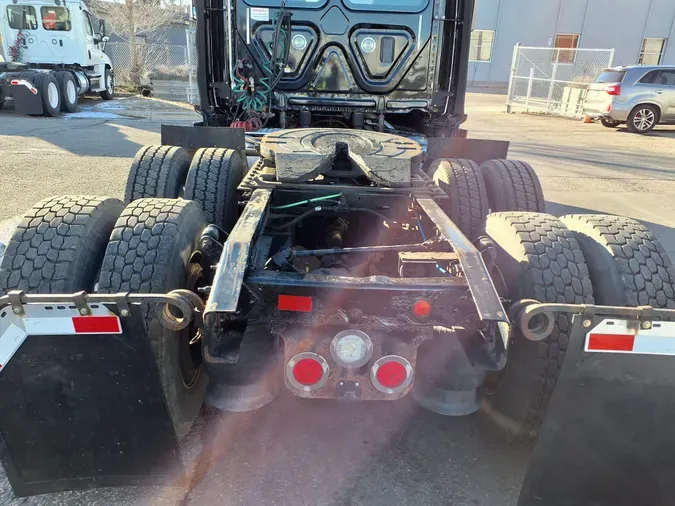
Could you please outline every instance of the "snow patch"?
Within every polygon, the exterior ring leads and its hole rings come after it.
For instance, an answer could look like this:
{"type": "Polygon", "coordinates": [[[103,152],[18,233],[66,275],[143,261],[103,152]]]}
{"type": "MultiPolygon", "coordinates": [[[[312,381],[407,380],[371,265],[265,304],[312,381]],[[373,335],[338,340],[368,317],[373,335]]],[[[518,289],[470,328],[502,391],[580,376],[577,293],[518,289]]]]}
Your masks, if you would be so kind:
{"type": "Polygon", "coordinates": [[[122,118],[122,116],[115,114],[107,112],[102,112],[90,110],[86,110],[78,112],[64,115],[64,119],[115,119],[122,118]]]}

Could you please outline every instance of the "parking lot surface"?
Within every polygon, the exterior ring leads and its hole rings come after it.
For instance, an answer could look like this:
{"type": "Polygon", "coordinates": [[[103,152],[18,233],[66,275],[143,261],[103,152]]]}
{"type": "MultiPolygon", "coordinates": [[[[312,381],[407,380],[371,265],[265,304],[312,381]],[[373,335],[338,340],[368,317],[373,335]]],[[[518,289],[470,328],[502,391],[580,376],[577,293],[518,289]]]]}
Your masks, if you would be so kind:
{"type": "MultiPolygon", "coordinates": [[[[253,413],[221,415],[208,426],[200,419],[186,446],[192,462],[200,462],[200,472],[190,489],[147,487],[133,487],[53,494],[25,499],[14,499],[4,475],[0,475],[0,505],[213,505],[423,505],[514,506],[527,463],[529,446],[504,440],[482,415],[460,418],[445,418],[422,411],[408,399],[392,403],[346,404],[327,401],[302,401],[283,391],[274,403],[253,413]]],[[[504,114],[503,96],[469,94],[467,127],[472,137],[512,140],[510,158],[529,161],[539,174],[551,214],[598,213],[622,214],[641,220],[660,237],[671,257],[675,257],[675,234],[672,228],[675,205],[675,128],[660,127],[648,136],[636,136],[621,128],[615,130],[561,118],[504,114]]],[[[198,118],[184,108],[135,105],[129,108],[121,101],[103,110],[92,105],[79,117],[27,118],[4,111],[0,113],[0,172],[3,176],[0,192],[0,243],[5,241],[22,212],[40,199],[57,194],[89,194],[122,195],[129,166],[136,151],[144,144],[159,143],[159,125],[163,122],[188,124],[198,118]]]]}

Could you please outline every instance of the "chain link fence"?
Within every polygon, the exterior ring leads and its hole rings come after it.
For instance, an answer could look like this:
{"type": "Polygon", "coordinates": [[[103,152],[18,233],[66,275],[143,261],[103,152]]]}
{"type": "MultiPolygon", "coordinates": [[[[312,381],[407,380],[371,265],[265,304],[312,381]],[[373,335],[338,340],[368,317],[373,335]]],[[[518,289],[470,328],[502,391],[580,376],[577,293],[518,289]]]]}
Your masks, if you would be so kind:
{"type": "MultiPolygon", "coordinates": [[[[141,87],[152,88],[154,96],[195,104],[198,103],[196,43],[194,30],[186,30],[186,45],[170,44],[137,44],[138,63],[141,70],[141,87]]],[[[115,73],[115,78],[118,85],[134,86],[131,76],[132,66],[132,59],[130,47],[128,42],[108,42],[105,51],[112,60],[115,73]]]]}
{"type": "Polygon", "coordinates": [[[583,105],[588,87],[604,69],[612,65],[615,49],[572,49],[541,47],[524,47],[517,44],[514,49],[513,62],[511,70],[507,100],[507,111],[522,110],[526,112],[538,112],[579,118],[583,113],[583,105]]]}

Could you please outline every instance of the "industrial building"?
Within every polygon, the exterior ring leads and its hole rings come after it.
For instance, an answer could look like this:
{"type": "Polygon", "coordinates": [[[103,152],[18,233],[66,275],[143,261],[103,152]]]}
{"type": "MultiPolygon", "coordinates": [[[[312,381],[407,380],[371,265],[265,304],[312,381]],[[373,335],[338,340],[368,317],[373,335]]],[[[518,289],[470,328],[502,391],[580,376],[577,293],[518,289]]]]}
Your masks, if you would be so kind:
{"type": "MultiPolygon", "coordinates": [[[[675,0],[477,0],[468,77],[470,88],[500,91],[506,91],[515,45],[558,48],[564,49],[577,48],[614,49],[613,65],[646,64],[675,64],[675,43],[670,42],[675,38],[675,0]]],[[[562,51],[559,63],[565,63],[566,52],[562,51]]]]}

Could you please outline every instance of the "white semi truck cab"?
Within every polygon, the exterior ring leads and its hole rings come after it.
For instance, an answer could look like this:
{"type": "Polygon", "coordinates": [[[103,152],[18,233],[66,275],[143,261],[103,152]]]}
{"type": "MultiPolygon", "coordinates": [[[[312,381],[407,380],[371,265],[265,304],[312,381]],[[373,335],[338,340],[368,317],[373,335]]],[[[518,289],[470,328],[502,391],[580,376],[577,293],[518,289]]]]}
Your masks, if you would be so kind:
{"type": "Polygon", "coordinates": [[[108,39],[103,20],[96,23],[93,16],[81,0],[0,0],[0,106],[7,99],[13,98],[16,112],[23,113],[53,116],[61,112],[75,112],[77,105],[78,97],[86,93],[98,93],[105,100],[112,100],[114,92],[114,73],[111,59],[103,52],[108,39]]]}

